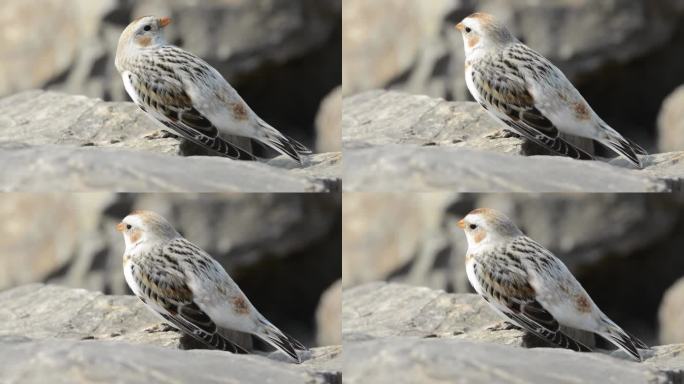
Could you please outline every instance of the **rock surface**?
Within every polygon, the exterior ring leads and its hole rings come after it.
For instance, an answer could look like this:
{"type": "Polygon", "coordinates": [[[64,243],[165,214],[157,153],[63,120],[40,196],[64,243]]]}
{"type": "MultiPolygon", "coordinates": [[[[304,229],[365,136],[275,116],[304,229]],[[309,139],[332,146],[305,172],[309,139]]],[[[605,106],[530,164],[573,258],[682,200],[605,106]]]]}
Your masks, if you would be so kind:
{"type": "Polygon", "coordinates": [[[667,290],[660,305],[658,316],[659,322],[659,336],[660,342],[664,344],[679,343],[684,343],[684,329],[681,324],[684,324],[684,277],[675,282],[672,287],[667,290]]]}
{"type": "Polygon", "coordinates": [[[684,86],[680,86],[665,100],[658,116],[658,149],[661,151],[679,151],[684,150],[684,86]]]}
{"type": "Polygon", "coordinates": [[[333,345],[337,345],[341,344],[341,318],[340,316],[342,308],[342,287],[341,282],[339,279],[325,291],[322,296],[316,312],[317,336],[317,344],[320,346],[333,345]]]}
{"type": "Polygon", "coordinates": [[[182,381],[259,383],[263,382],[341,384],[340,346],[314,348],[301,365],[290,364],[276,352],[247,355],[235,355],[220,351],[200,350],[181,351],[177,348],[187,348],[177,332],[158,329],[159,321],[134,296],[106,296],[99,293],[44,285],[29,285],[0,293],[0,348],[6,355],[0,364],[0,381],[16,383],[94,381],[129,383],[170,382],[182,381]]]}
{"type": "Polygon", "coordinates": [[[451,102],[420,96],[384,91],[372,91],[345,98],[343,105],[344,191],[411,191],[415,192],[445,190],[465,192],[663,192],[683,190],[684,184],[683,151],[651,155],[644,157],[645,170],[632,169],[624,159],[616,158],[609,161],[579,161],[557,156],[513,156],[538,154],[539,150],[537,146],[503,135],[496,123],[473,103],[451,102]]]}
{"type": "Polygon", "coordinates": [[[340,153],[324,153],[312,155],[301,168],[283,155],[267,162],[239,161],[212,156],[195,156],[184,158],[177,156],[195,153],[195,148],[183,149],[188,147],[175,138],[166,138],[159,134],[159,126],[131,103],[110,102],[52,92],[28,91],[0,100],[0,161],[4,164],[0,189],[6,191],[92,191],[97,190],[138,192],[171,191],[180,192],[228,192],[326,192],[340,189],[340,153]]]}
{"type": "Polygon", "coordinates": [[[343,337],[345,353],[343,368],[345,382],[354,383],[372,382],[377,383],[435,383],[459,381],[477,383],[505,382],[526,383],[591,383],[599,381],[617,383],[679,383],[684,377],[684,360],[680,355],[684,349],[683,344],[654,347],[652,351],[644,351],[646,358],[644,363],[635,362],[619,351],[608,353],[579,353],[557,348],[526,348],[521,346],[522,333],[516,330],[503,330],[491,327],[498,317],[475,295],[455,295],[423,288],[380,283],[373,283],[345,290],[343,296],[343,337]],[[550,371],[539,367],[554,367],[550,371]]]}
{"type": "Polygon", "coordinates": [[[341,130],[342,108],[342,97],[341,88],[338,87],[325,98],[322,103],[318,114],[316,118],[316,152],[341,152],[341,130]]]}

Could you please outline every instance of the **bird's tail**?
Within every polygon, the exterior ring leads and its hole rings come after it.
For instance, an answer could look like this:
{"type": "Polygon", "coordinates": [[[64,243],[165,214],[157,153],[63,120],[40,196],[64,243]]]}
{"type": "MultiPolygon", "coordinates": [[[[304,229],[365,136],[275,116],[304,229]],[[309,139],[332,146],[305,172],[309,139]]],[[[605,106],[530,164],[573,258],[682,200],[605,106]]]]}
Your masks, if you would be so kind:
{"type": "Polygon", "coordinates": [[[630,355],[635,359],[639,361],[643,361],[643,359],[637,348],[646,349],[650,349],[647,345],[635,337],[626,332],[614,323],[608,319],[604,319],[606,324],[606,328],[603,332],[599,332],[599,335],[612,343],[630,355]]]}
{"type": "Polygon", "coordinates": [[[295,339],[281,331],[275,326],[267,320],[263,318],[259,320],[260,326],[255,334],[260,338],[266,342],[287,355],[294,361],[301,364],[301,360],[296,351],[306,351],[308,349],[295,339]]]}
{"type": "Polygon", "coordinates": [[[626,139],[613,129],[604,123],[601,123],[601,127],[605,133],[601,142],[613,150],[626,158],[635,166],[640,169],[644,168],[641,161],[636,154],[648,154],[641,146],[630,140],[626,139]]]}
{"type": "Polygon", "coordinates": [[[312,153],[312,151],[302,144],[295,140],[284,135],[274,128],[262,120],[258,122],[263,129],[264,127],[264,143],[278,152],[285,155],[302,164],[302,155],[307,155],[312,153]]]}

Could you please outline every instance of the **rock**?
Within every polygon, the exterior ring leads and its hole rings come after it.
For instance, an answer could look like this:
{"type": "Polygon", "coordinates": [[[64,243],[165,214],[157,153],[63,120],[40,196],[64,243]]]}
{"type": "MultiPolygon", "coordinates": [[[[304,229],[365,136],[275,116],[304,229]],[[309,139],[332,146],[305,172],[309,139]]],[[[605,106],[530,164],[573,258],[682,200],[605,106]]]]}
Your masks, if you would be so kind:
{"type": "MultiPolygon", "coordinates": [[[[112,191],[158,192],[324,192],[335,188],[340,179],[312,180],[281,169],[274,168],[262,163],[238,161],[223,158],[202,156],[185,158],[107,148],[83,148],[53,145],[30,146],[0,143],[0,162],[13,165],[10,169],[6,169],[0,178],[1,189],[6,192],[13,191],[32,192],[63,191],[78,192],[107,190],[112,191]]],[[[320,158],[314,155],[313,162],[320,158]]]]}
{"type": "Polygon", "coordinates": [[[343,363],[344,381],[351,384],[371,382],[380,384],[387,383],[432,383],[455,382],[480,383],[504,382],[545,383],[591,383],[602,382],[623,383],[678,383],[681,376],[679,369],[666,370],[647,364],[641,364],[597,354],[577,353],[567,350],[539,348],[535,349],[522,349],[504,345],[488,344],[452,339],[428,339],[391,337],[360,342],[345,343],[345,359],[343,363]]]}
{"type": "MultiPolygon", "coordinates": [[[[2,337],[0,341],[3,350],[7,355],[0,364],[0,380],[19,384],[47,382],[58,384],[84,381],[98,381],[131,384],[186,382],[216,383],[237,382],[248,384],[270,382],[299,384],[303,383],[322,384],[338,384],[342,382],[340,371],[318,370],[306,363],[299,365],[276,361],[253,355],[235,355],[224,352],[204,350],[182,351],[151,346],[101,341],[46,340],[34,341],[16,337],[12,338],[2,337]]],[[[314,351],[328,358],[325,354],[330,348],[321,348],[314,351]]]]}
{"type": "Polygon", "coordinates": [[[325,98],[321,104],[316,120],[316,148],[317,152],[341,152],[341,129],[342,107],[342,96],[341,89],[339,86],[325,98]]]}
{"type": "Polygon", "coordinates": [[[134,383],[200,380],[204,382],[222,382],[261,383],[267,381],[276,381],[280,383],[341,383],[340,360],[340,346],[314,348],[301,365],[291,364],[277,352],[266,354],[236,355],[221,351],[201,350],[180,351],[183,342],[176,331],[161,331],[151,328],[161,322],[133,296],[108,296],[93,292],[35,284],[0,293],[0,349],[7,354],[0,364],[0,381],[23,383],[43,382],[66,383],[82,380],[98,380],[134,383]]]}
{"type": "Polygon", "coordinates": [[[95,1],[79,0],[47,0],[41,3],[39,8],[22,0],[6,0],[3,5],[2,22],[0,28],[0,57],[4,57],[0,65],[0,97],[23,90],[41,87],[60,77],[72,67],[76,73],[82,71],[81,65],[84,60],[96,61],[98,56],[104,53],[101,45],[95,43],[98,39],[98,32],[102,27],[104,17],[115,8],[116,2],[112,0],[95,1]]]}
{"type": "Polygon", "coordinates": [[[448,294],[443,291],[420,287],[397,284],[379,283],[375,282],[343,290],[342,335],[344,342],[393,337],[435,338],[446,337],[521,346],[523,342],[523,332],[516,330],[504,330],[490,331],[489,328],[502,323],[502,319],[476,294],[448,294]]]}
{"type": "MultiPolygon", "coordinates": [[[[445,233],[444,213],[450,205],[456,203],[460,198],[447,193],[423,194],[375,193],[371,194],[345,194],[343,208],[344,225],[343,230],[343,283],[346,288],[362,283],[390,278],[405,278],[404,281],[444,288],[449,281],[450,271],[435,271],[434,265],[438,263],[439,253],[449,245],[449,233],[445,233]],[[402,223],[395,227],[386,223],[402,223]]],[[[464,242],[460,248],[465,249],[464,242]]]]}
{"type": "Polygon", "coordinates": [[[7,176],[3,184],[4,190],[51,190],[54,182],[56,190],[77,191],[98,189],[136,191],[236,191],[321,192],[340,189],[340,153],[321,153],[310,156],[301,167],[283,155],[264,162],[233,161],[225,158],[203,156],[187,159],[169,158],[152,154],[179,155],[207,154],[195,145],[160,135],[160,126],[131,103],[106,102],[81,96],[74,96],[54,92],[28,91],[0,100],[0,144],[0,157],[5,156],[8,161],[18,161],[28,155],[31,160],[12,168],[17,174],[7,176]],[[33,162],[38,164],[29,172],[25,171],[33,162]],[[194,167],[186,164],[195,163],[196,171],[189,171],[194,167]],[[141,153],[125,155],[129,150],[141,153]],[[266,171],[259,177],[257,169],[266,171]],[[70,161],[64,161],[61,156],[67,157],[70,161]],[[60,145],[49,150],[50,145],[60,145]]]}
{"type": "Polygon", "coordinates": [[[316,311],[317,335],[317,345],[323,346],[328,345],[337,345],[341,344],[341,321],[340,316],[342,304],[342,289],[341,282],[339,279],[325,291],[322,296],[316,311]]]}
{"type": "Polygon", "coordinates": [[[661,302],[658,314],[659,326],[659,341],[664,344],[684,343],[684,328],[681,327],[684,322],[684,278],[681,278],[666,292],[661,302]]]}
{"type": "Polygon", "coordinates": [[[345,191],[425,191],[446,190],[468,192],[477,191],[558,192],[661,192],[681,190],[684,170],[681,164],[684,152],[674,152],[644,156],[645,170],[634,170],[625,159],[617,158],[608,161],[579,161],[557,156],[512,156],[536,154],[534,147],[528,150],[520,139],[502,138],[494,131],[495,123],[471,103],[448,103],[427,97],[380,91],[373,91],[346,98],[344,102],[343,133],[345,191]]]}
{"type": "Polygon", "coordinates": [[[345,0],[342,22],[344,26],[342,35],[343,83],[343,91],[346,96],[360,91],[380,87],[391,82],[413,68],[419,56],[438,56],[441,52],[435,46],[442,30],[441,22],[452,9],[461,7],[460,1],[439,0],[427,2],[415,2],[409,3],[399,0],[388,0],[369,2],[361,0],[345,0]],[[389,11],[393,17],[387,17],[389,11]]]}
{"type": "Polygon", "coordinates": [[[684,86],[680,86],[664,101],[658,116],[658,149],[663,152],[672,151],[679,151],[684,150],[684,86]]]}
{"type": "Polygon", "coordinates": [[[416,382],[429,383],[463,381],[489,384],[492,380],[506,382],[512,377],[527,383],[567,382],[590,383],[610,378],[614,382],[640,383],[644,382],[677,383],[682,378],[684,362],[678,354],[684,349],[684,344],[659,346],[652,351],[643,351],[647,361],[640,363],[632,362],[623,351],[586,353],[579,353],[559,348],[536,347],[528,348],[528,336],[517,330],[505,330],[493,325],[501,324],[498,316],[476,295],[450,294],[425,288],[383,283],[372,283],[344,290],[342,319],[345,356],[343,367],[345,382],[402,383],[416,382]],[[552,372],[538,367],[554,367],[552,372]]]}
{"type": "Polygon", "coordinates": [[[32,145],[44,145],[53,144],[83,147],[106,147],[175,155],[181,155],[180,140],[173,138],[165,138],[149,135],[160,130],[160,126],[132,103],[107,102],[97,99],[54,92],[38,91],[26,91],[0,100],[0,142],[11,142],[32,145]]]}

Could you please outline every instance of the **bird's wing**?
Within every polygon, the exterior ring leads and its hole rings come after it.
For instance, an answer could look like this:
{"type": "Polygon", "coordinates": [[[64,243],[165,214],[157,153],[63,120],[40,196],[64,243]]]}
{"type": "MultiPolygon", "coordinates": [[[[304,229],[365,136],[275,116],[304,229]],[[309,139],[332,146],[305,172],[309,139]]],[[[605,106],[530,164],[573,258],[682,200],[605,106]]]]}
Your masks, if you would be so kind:
{"type": "Polygon", "coordinates": [[[559,137],[559,132],[556,126],[537,108],[535,99],[528,89],[523,75],[517,67],[509,61],[502,58],[501,60],[483,60],[474,64],[470,76],[476,92],[475,99],[488,111],[515,131],[542,146],[558,154],[578,159],[594,159],[591,155],[581,150],[559,137]]]}
{"type": "Polygon", "coordinates": [[[524,329],[545,340],[559,346],[577,351],[591,351],[591,349],[579,342],[571,338],[561,331],[560,325],[553,315],[542,306],[536,299],[536,293],[530,284],[525,268],[520,258],[514,252],[506,250],[498,250],[499,254],[492,254],[487,257],[502,259],[495,262],[475,262],[474,267],[474,273],[483,292],[483,297],[492,305],[524,329]]]}
{"type": "Polygon", "coordinates": [[[138,287],[138,297],[147,305],[162,316],[167,321],[185,333],[206,345],[212,348],[238,353],[248,353],[245,349],[227,339],[219,333],[219,329],[209,316],[201,310],[195,301],[193,292],[187,284],[185,276],[178,267],[179,263],[177,259],[161,253],[159,263],[131,263],[131,275],[138,287]],[[160,266],[162,262],[166,264],[165,268],[160,266]]]}
{"type": "Polygon", "coordinates": [[[229,158],[254,160],[255,156],[243,149],[226,141],[220,137],[218,130],[213,123],[198,111],[191,99],[184,90],[180,81],[175,76],[169,68],[161,77],[142,77],[128,71],[122,73],[126,90],[137,105],[142,109],[164,125],[184,138],[193,142],[218,154],[229,158]]]}

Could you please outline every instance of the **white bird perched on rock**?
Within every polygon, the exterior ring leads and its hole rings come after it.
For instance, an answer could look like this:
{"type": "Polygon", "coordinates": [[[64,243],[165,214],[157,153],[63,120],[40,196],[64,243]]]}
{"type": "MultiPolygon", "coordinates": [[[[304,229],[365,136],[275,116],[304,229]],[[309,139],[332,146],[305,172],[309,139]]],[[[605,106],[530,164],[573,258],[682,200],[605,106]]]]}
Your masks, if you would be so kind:
{"type": "Polygon", "coordinates": [[[257,116],[219,72],[197,56],[167,43],[162,30],[171,23],[170,18],[146,16],[135,20],[123,32],[118,43],[115,64],[123,79],[125,89],[135,104],[167,128],[184,138],[223,156],[234,158],[256,159],[253,154],[226,141],[224,137],[231,135],[251,138],[301,163],[303,155],[312,153],[304,145],[284,135],[257,116]]]}
{"type": "Polygon", "coordinates": [[[595,140],[628,159],[635,166],[642,169],[642,163],[636,154],[646,154],[645,150],[632,141],[623,137],[600,118],[561,71],[548,60],[516,39],[505,26],[499,24],[490,14],[476,13],[464,18],[456,27],[462,34],[465,50],[465,78],[467,86],[474,99],[494,117],[508,128],[556,153],[579,159],[592,159],[593,157],[559,137],[559,132],[595,140]]]}
{"type": "Polygon", "coordinates": [[[563,263],[549,251],[525,235],[502,213],[489,209],[475,209],[458,222],[458,226],[464,230],[467,238],[466,270],[469,281],[474,288],[490,305],[495,311],[523,329],[553,344],[578,351],[592,351],[588,347],[568,336],[560,329],[560,325],[597,334],[626,352],[640,362],[642,358],[637,348],[649,349],[644,343],[623,330],[601,311],[563,263]]]}
{"type": "Polygon", "coordinates": [[[166,322],[211,348],[240,353],[249,353],[222,335],[221,329],[232,330],[254,335],[281,351],[298,364],[301,360],[296,351],[308,350],[301,343],[281,331],[260,314],[220,264],[201,249],[184,238],[162,216],[149,211],[134,211],[123,219],[116,227],[123,235],[126,247],[123,258],[124,275],[128,285],[134,293],[145,305],[166,322]]]}

